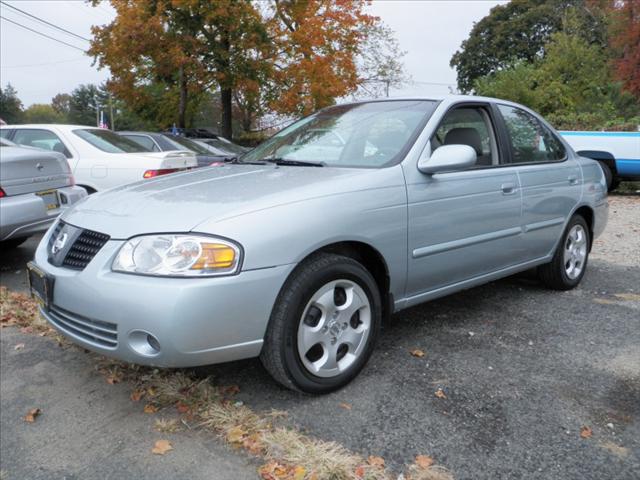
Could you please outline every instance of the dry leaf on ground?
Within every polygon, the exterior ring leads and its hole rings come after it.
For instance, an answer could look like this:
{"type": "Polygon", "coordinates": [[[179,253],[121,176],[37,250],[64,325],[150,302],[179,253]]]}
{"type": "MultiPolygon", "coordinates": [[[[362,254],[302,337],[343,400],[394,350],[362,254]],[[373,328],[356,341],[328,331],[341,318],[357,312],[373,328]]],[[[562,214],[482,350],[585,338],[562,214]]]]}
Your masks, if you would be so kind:
{"type": "Polygon", "coordinates": [[[247,432],[243,428],[239,426],[235,426],[227,431],[227,435],[226,436],[227,440],[231,443],[238,443],[242,442],[243,438],[247,432]]]}
{"type": "Polygon", "coordinates": [[[16,350],[16,351],[24,349],[25,345],[24,343],[19,343],[14,346],[14,350],[16,350]]]}
{"type": "Polygon", "coordinates": [[[433,394],[438,398],[442,399],[446,399],[447,397],[444,391],[440,388],[433,394]]]}
{"type": "Polygon", "coordinates": [[[42,413],[40,408],[33,408],[28,411],[26,416],[24,418],[25,421],[29,423],[33,423],[38,416],[42,413]]]}
{"type": "Polygon", "coordinates": [[[419,349],[415,349],[410,351],[410,354],[415,357],[421,358],[425,356],[425,352],[419,349]]]}
{"type": "Polygon", "coordinates": [[[130,398],[131,398],[132,401],[136,402],[140,401],[144,394],[144,391],[140,390],[134,390],[131,394],[130,398]]]}
{"type": "Polygon", "coordinates": [[[368,463],[373,466],[380,468],[384,468],[385,464],[385,462],[383,458],[378,456],[369,456],[368,459],[368,463]]]}
{"type": "Polygon", "coordinates": [[[434,464],[434,461],[432,457],[424,455],[417,455],[415,461],[416,465],[424,469],[426,469],[430,467],[434,464]]]}
{"type": "Polygon", "coordinates": [[[180,401],[179,400],[176,404],[176,409],[177,409],[179,413],[187,413],[190,411],[190,407],[184,403],[180,401]]]}
{"type": "Polygon", "coordinates": [[[115,375],[109,375],[108,377],[107,375],[106,381],[107,383],[112,385],[116,384],[120,382],[120,379],[115,375]]]}
{"type": "Polygon", "coordinates": [[[152,404],[146,404],[143,409],[144,413],[152,414],[157,412],[158,411],[158,407],[156,405],[152,404]]]}
{"type": "Polygon", "coordinates": [[[345,403],[344,402],[339,404],[340,407],[346,410],[351,410],[352,408],[351,404],[345,403]]]}
{"type": "Polygon", "coordinates": [[[152,453],[158,455],[163,455],[170,451],[170,450],[174,450],[171,444],[168,440],[164,440],[159,440],[157,441],[152,449],[152,453]]]}
{"type": "Polygon", "coordinates": [[[592,436],[592,432],[593,433],[591,428],[587,426],[582,426],[580,429],[580,437],[583,438],[589,438],[592,436]]]}
{"type": "Polygon", "coordinates": [[[284,479],[290,476],[290,469],[274,460],[273,460],[262,466],[259,470],[261,477],[265,480],[279,480],[284,479]]]}

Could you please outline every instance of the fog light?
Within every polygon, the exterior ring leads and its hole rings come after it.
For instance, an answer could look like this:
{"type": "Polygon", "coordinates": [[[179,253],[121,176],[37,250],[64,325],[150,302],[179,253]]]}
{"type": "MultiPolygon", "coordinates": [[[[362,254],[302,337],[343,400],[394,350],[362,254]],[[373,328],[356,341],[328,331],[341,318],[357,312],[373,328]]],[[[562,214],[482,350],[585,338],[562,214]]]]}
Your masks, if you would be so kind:
{"type": "Polygon", "coordinates": [[[130,332],[129,337],[129,345],[133,351],[144,356],[155,356],[160,353],[161,347],[157,338],[153,335],[147,332],[139,330],[130,332]]]}

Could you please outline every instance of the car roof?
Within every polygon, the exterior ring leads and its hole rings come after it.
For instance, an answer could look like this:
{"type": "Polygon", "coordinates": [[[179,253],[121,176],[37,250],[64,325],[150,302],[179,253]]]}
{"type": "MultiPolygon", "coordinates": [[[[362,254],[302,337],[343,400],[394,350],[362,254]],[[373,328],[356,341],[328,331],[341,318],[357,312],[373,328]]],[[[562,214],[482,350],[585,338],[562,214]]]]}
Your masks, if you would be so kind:
{"type": "Polygon", "coordinates": [[[4,129],[23,128],[55,128],[68,131],[78,129],[94,129],[105,130],[99,127],[83,125],[65,124],[12,124],[8,125],[4,125],[0,126],[0,128],[4,129]]]}

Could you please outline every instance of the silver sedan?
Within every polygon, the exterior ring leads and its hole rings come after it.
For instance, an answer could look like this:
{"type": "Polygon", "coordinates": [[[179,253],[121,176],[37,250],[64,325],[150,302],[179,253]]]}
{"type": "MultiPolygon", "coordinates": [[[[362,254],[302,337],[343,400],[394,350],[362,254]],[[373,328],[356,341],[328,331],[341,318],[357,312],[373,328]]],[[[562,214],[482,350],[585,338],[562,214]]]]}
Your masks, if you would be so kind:
{"type": "Polygon", "coordinates": [[[41,312],[56,329],[86,348],[130,362],[167,367],[187,367],[259,356],[273,377],[287,387],[318,394],[341,387],[356,376],[371,355],[383,317],[416,304],[535,267],[543,284],[558,290],[572,289],[584,278],[592,242],[605,228],[608,207],[605,180],[598,163],[578,156],[545,120],[523,106],[491,98],[451,96],[444,98],[376,101],[345,104],[324,109],[291,125],[234,163],[177,174],[96,194],[69,211],[44,236],[31,267],[32,290],[41,303],[41,312]]]}
{"type": "Polygon", "coordinates": [[[67,208],[87,195],[86,189],[74,185],[74,180],[66,159],[62,154],[31,148],[22,148],[2,138],[0,142],[0,245],[3,249],[16,247],[22,243],[30,236],[47,230],[59,215],[67,208]]]}

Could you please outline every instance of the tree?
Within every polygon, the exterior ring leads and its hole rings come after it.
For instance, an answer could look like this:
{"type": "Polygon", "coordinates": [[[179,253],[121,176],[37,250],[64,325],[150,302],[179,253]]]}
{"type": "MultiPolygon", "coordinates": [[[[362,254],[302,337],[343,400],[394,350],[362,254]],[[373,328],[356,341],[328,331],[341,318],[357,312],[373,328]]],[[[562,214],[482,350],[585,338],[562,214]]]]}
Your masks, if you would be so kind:
{"type": "Polygon", "coordinates": [[[17,95],[17,91],[8,83],[4,90],[0,86],[0,116],[7,124],[20,123],[22,120],[22,103],[17,95]]]}
{"type": "Polygon", "coordinates": [[[100,106],[105,104],[105,93],[95,85],[91,84],[87,84],[79,86],[72,91],[69,101],[69,106],[68,119],[70,123],[82,125],[89,125],[96,126],[99,114],[97,111],[100,106]]]}
{"type": "Polygon", "coordinates": [[[474,84],[474,88],[478,94],[503,98],[527,105],[543,115],[558,127],[573,129],[598,129],[627,122],[640,113],[640,106],[636,103],[634,108],[631,96],[621,92],[620,84],[613,81],[606,52],[597,45],[589,44],[581,37],[563,32],[555,32],[544,47],[546,52],[544,57],[531,63],[521,62],[515,66],[478,79],[474,84]]]}
{"type": "Polygon", "coordinates": [[[54,110],[59,114],[66,118],[68,116],[70,109],[71,95],[64,93],[59,93],[54,96],[51,101],[51,105],[54,110]]]}
{"type": "Polygon", "coordinates": [[[640,4],[635,0],[628,0],[616,1],[610,0],[609,9],[611,17],[611,35],[610,44],[612,48],[614,72],[615,76],[623,83],[624,89],[640,100],[640,4]]]}
{"type": "Polygon", "coordinates": [[[130,103],[136,112],[148,107],[150,103],[158,100],[159,95],[165,99],[177,98],[175,121],[181,126],[186,126],[186,117],[190,100],[197,99],[214,84],[219,88],[222,106],[222,135],[232,137],[232,105],[233,89],[241,79],[251,77],[257,60],[262,57],[255,52],[271,47],[260,14],[249,0],[186,0],[179,2],[168,0],[114,0],[110,3],[116,10],[116,18],[109,25],[93,28],[94,37],[90,51],[98,60],[100,67],[109,67],[112,75],[111,86],[118,96],[130,103]]]}
{"type": "Polygon", "coordinates": [[[453,56],[449,65],[457,69],[458,88],[463,92],[467,93],[471,91],[475,80],[500,70],[507,69],[522,61],[530,63],[545,56],[545,46],[555,32],[563,31],[567,27],[572,27],[574,33],[582,38],[588,43],[604,47],[606,43],[606,28],[605,21],[598,9],[589,7],[585,0],[513,0],[507,4],[497,6],[491,9],[490,13],[474,26],[469,36],[453,56]],[[575,21],[570,23],[564,21],[569,16],[575,17],[575,21]]]}
{"type": "Polygon", "coordinates": [[[275,0],[270,27],[271,36],[279,55],[273,60],[275,65],[269,105],[278,113],[285,114],[303,115],[334,103],[335,99],[356,92],[360,79],[357,72],[356,60],[367,31],[378,19],[363,12],[366,2],[362,0],[311,0],[275,0]]]}
{"type": "Polygon", "coordinates": [[[62,123],[65,121],[65,117],[59,113],[49,104],[33,104],[25,110],[23,114],[24,122],[27,123],[62,123]]]}

